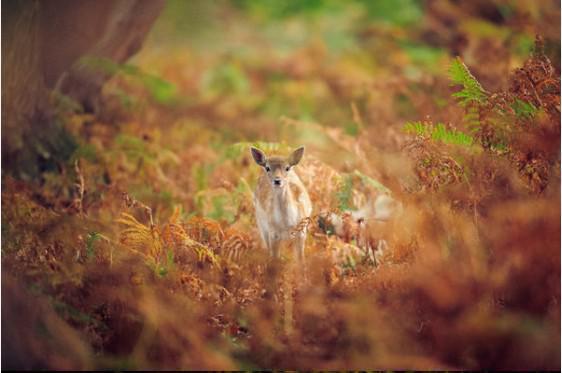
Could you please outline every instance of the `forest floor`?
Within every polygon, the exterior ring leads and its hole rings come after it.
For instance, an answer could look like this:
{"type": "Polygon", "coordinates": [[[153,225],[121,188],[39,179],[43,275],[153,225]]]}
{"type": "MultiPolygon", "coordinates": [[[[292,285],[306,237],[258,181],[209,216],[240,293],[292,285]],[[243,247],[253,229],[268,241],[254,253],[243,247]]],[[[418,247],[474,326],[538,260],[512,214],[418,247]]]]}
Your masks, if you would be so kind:
{"type": "Polygon", "coordinates": [[[70,160],[34,183],[2,175],[2,352],[14,366],[66,369],[253,369],[277,367],[305,369],[379,368],[383,369],[560,369],[560,67],[545,56],[553,51],[541,41],[533,47],[534,34],[526,27],[498,25],[451,8],[448,15],[460,21],[454,31],[436,14],[427,13],[421,26],[413,26],[423,15],[405,13],[392,23],[363,21],[359,5],[271,22],[263,19],[262,8],[217,7],[200,2],[189,19],[179,19],[180,3],[173,3],[165,11],[139,55],[124,66],[98,60],[94,67],[114,72],[96,114],[82,112],[69,98],[53,93],[58,118],[74,136],[78,147],[70,160]],[[304,160],[296,169],[310,193],[314,209],[306,242],[307,279],[295,275],[291,255],[286,251],[279,263],[271,263],[258,236],[252,202],[252,192],[261,170],[250,157],[250,144],[270,154],[285,154],[300,145],[306,145],[304,160]],[[391,224],[359,224],[349,216],[381,195],[389,195],[404,207],[391,224]],[[382,238],[389,246],[375,258],[358,237],[366,230],[373,246],[382,238]],[[339,227],[329,216],[341,217],[339,227]],[[219,20],[209,26],[209,14],[219,20]]]}

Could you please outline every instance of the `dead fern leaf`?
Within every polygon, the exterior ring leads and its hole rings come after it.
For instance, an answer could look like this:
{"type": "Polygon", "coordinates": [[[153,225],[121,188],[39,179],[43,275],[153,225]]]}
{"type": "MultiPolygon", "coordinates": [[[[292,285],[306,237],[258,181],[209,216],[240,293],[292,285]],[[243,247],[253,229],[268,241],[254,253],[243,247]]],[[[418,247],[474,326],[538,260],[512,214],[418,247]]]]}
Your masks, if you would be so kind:
{"type": "Polygon", "coordinates": [[[214,266],[220,267],[220,263],[218,258],[211,248],[202,243],[190,237],[190,235],[179,222],[179,208],[176,208],[170,218],[168,223],[163,226],[161,230],[163,243],[168,247],[173,248],[177,251],[182,249],[189,249],[195,252],[198,261],[202,262],[206,261],[210,263],[214,266]]]}
{"type": "Polygon", "coordinates": [[[247,234],[244,233],[231,228],[225,232],[225,239],[222,244],[221,249],[221,254],[227,261],[235,263],[239,263],[243,258],[253,247],[253,243],[247,234]]]}
{"type": "Polygon", "coordinates": [[[192,217],[185,225],[188,236],[200,243],[208,246],[212,248],[217,252],[220,248],[221,244],[224,239],[224,233],[219,223],[213,220],[200,217],[192,217]]]}
{"type": "Polygon", "coordinates": [[[140,222],[130,214],[122,212],[120,218],[115,221],[128,227],[121,232],[120,237],[120,243],[125,247],[137,253],[140,253],[151,259],[157,264],[163,251],[163,244],[157,227],[148,227],[140,222]]]}
{"type": "Polygon", "coordinates": [[[77,177],[77,181],[74,185],[76,189],[77,195],[72,202],[73,206],[77,209],[80,216],[84,216],[84,208],[83,203],[85,191],[85,182],[83,174],[79,166],[78,160],[76,160],[74,166],[77,177]]]}

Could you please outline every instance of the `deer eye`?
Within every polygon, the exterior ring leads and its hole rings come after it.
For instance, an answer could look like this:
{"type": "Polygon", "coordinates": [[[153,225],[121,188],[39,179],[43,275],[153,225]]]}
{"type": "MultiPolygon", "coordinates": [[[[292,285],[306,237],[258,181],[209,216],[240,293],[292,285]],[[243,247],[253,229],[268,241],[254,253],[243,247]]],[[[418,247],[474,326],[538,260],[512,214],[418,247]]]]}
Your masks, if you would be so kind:
{"type": "Polygon", "coordinates": [[[287,166],[286,169],[287,172],[290,171],[290,166],[287,166]]]}
{"type": "Polygon", "coordinates": [[[269,171],[271,170],[269,166],[266,166],[265,168],[267,172],[271,172],[269,171]]]}

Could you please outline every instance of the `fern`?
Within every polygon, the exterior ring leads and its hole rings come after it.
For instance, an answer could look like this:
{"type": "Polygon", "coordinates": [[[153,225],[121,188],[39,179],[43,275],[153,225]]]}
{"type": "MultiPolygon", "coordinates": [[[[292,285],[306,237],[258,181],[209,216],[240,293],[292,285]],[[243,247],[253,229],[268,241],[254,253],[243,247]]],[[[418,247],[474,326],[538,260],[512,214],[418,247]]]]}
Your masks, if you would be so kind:
{"type": "Polygon", "coordinates": [[[339,190],[336,192],[336,196],[338,203],[339,209],[343,211],[348,210],[354,209],[352,205],[353,189],[353,184],[352,175],[346,175],[341,178],[339,190]]]}
{"type": "Polygon", "coordinates": [[[150,227],[141,223],[131,215],[123,212],[117,222],[126,226],[120,235],[120,241],[124,247],[131,251],[144,257],[149,265],[158,275],[163,276],[173,267],[174,261],[174,252],[169,249],[175,248],[184,247],[193,250],[200,262],[205,261],[209,262],[212,266],[221,267],[218,258],[210,248],[203,244],[191,238],[179,222],[180,211],[177,207],[167,223],[160,227],[156,226],[150,227]],[[162,260],[164,260],[164,264],[160,265],[162,260]],[[164,253],[164,248],[168,249],[164,253]]]}
{"type": "Polygon", "coordinates": [[[450,130],[446,129],[443,123],[437,123],[434,127],[432,131],[431,136],[433,140],[456,145],[468,146],[472,145],[473,141],[472,137],[454,129],[450,130]]]}
{"type": "Polygon", "coordinates": [[[88,235],[86,239],[86,255],[88,259],[94,258],[95,254],[94,242],[100,239],[105,240],[103,241],[109,242],[108,238],[102,234],[94,231],[93,231],[88,234],[88,235]]]}
{"type": "MultiPolygon", "coordinates": [[[[485,103],[488,98],[488,94],[462,61],[458,56],[451,64],[449,71],[449,78],[451,81],[451,85],[459,85],[463,87],[460,91],[453,93],[453,97],[457,98],[460,105],[466,108],[465,118],[464,116],[463,120],[471,133],[477,133],[481,126],[479,109],[481,105],[485,103]]],[[[469,139],[460,139],[461,143],[469,139]]]]}
{"type": "Polygon", "coordinates": [[[403,130],[406,133],[414,134],[426,138],[431,138],[432,140],[455,145],[466,146],[471,146],[474,142],[473,137],[455,129],[447,129],[443,123],[439,122],[435,124],[429,123],[424,123],[417,121],[419,122],[409,122],[404,125],[403,130]]]}
{"type": "Polygon", "coordinates": [[[449,77],[453,85],[461,85],[463,88],[459,91],[454,93],[452,96],[458,98],[461,105],[466,106],[472,103],[484,103],[489,95],[486,92],[477,80],[471,73],[468,68],[458,56],[452,63],[449,69],[449,77]]]}
{"type": "Polygon", "coordinates": [[[404,125],[403,130],[406,133],[414,134],[420,136],[424,136],[427,132],[427,126],[422,123],[422,122],[418,121],[416,122],[408,122],[404,125]]]}
{"type": "MultiPolygon", "coordinates": [[[[175,208],[174,211],[167,224],[164,225],[162,229],[162,235],[163,243],[169,247],[174,247],[183,246],[189,248],[195,252],[199,261],[209,261],[213,266],[221,267],[218,258],[212,249],[202,243],[197,241],[189,235],[180,223],[179,218],[180,212],[179,208],[175,208]]],[[[173,252],[168,251],[168,264],[173,263],[173,256],[171,260],[169,255],[173,255],[173,252]]],[[[203,221],[203,219],[195,218],[199,221],[203,221]]]]}
{"type": "Polygon", "coordinates": [[[538,110],[532,103],[516,98],[514,102],[511,105],[511,107],[514,111],[516,116],[521,119],[531,119],[537,114],[538,110]]]}
{"type": "Polygon", "coordinates": [[[481,128],[480,117],[479,109],[476,107],[472,106],[467,108],[465,115],[463,118],[463,121],[470,133],[475,134],[477,134],[481,128]]]}
{"type": "Polygon", "coordinates": [[[115,222],[125,225],[127,228],[122,231],[120,237],[120,242],[128,249],[139,254],[148,259],[156,263],[159,261],[160,256],[163,247],[158,230],[147,226],[141,223],[131,215],[127,213],[121,213],[121,217],[115,222]]]}

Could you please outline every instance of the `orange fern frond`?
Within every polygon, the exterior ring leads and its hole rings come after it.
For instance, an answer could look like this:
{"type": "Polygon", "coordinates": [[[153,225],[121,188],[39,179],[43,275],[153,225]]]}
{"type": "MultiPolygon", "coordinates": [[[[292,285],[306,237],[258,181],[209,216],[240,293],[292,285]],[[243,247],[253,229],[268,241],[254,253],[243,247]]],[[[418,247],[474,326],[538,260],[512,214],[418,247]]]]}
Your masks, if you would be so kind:
{"type": "Polygon", "coordinates": [[[115,221],[127,227],[120,234],[120,243],[126,248],[138,253],[140,253],[152,259],[157,263],[163,250],[163,244],[157,227],[149,227],[143,224],[130,214],[122,212],[120,218],[115,221]]]}
{"type": "Polygon", "coordinates": [[[253,247],[252,241],[247,234],[238,231],[234,229],[230,228],[225,233],[225,239],[222,244],[221,249],[221,253],[222,257],[231,262],[239,262],[245,254],[246,255],[253,247]]]}
{"type": "Polygon", "coordinates": [[[200,217],[192,217],[185,225],[187,234],[194,240],[211,247],[215,250],[219,249],[224,238],[224,233],[219,223],[213,220],[200,217]]]}

